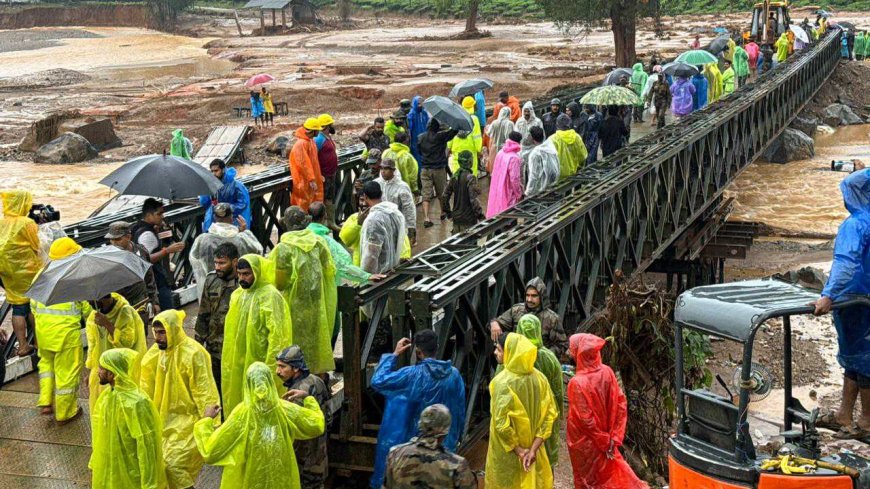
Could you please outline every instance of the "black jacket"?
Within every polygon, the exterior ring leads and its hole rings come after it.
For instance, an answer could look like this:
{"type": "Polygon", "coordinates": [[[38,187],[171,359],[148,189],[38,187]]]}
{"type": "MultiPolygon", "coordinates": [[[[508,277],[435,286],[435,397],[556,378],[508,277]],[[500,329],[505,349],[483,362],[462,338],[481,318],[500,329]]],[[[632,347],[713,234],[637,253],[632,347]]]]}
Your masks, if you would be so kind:
{"type": "Polygon", "coordinates": [[[421,168],[435,169],[446,168],[448,164],[448,159],[446,153],[446,144],[455,137],[458,131],[454,130],[442,131],[435,133],[428,130],[418,136],[418,145],[421,156],[420,164],[421,168]]]}

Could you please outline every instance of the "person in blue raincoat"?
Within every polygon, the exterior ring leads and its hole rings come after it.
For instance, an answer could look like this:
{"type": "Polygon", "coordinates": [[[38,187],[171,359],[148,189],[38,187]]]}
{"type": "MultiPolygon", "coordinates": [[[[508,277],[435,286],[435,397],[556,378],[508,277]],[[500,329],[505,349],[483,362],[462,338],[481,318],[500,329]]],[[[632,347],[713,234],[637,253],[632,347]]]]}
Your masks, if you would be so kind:
{"type": "MultiPolygon", "coordinates": [[[[830,275],[820,298],[815,304],[815,315],[825,314],[831,310],[833,303],[847,300],[851,297],[870,294],[870,168],[850,174],[839,184],[845,206],[850,214],[839,227],[834,247],[834,256],[830,275]]],[[[862,306],[852,306],[834,311],[833,319],[838,338],[838,361],[844,370],[843,398],[838,412],[824,413],[817,426],[841,430],[836,437],[861,439],[870,434],[870,308],[862,306]],[[861,417],[853,423],[852,415],[859,393],[862,400],[861,417]]]]}
{"type": "Polygon", "coordinates": [[[214,206],[218,203],[227,203],[232,206],[234,223],[238,227],[241,223],[240,217],[250,229],[252,218],[249,193],[244,184],[234,179],[237,173],[234,168],[226,168],[225,162],[220,159],[214,159],[210,164],[210,171],[224,183],[215,196],[200,196],[200,203],[206,210],[203,226],[203,231],[208,232],[214,220],[214,206]]]}
{"type": "Polygon", "coordinates": [[[408,442],[416,434],[420,415],[425,408],[434,404],[444,404],[449,410],[452,418],[450,430],[442,445],[449,451],[454,452],[465,424],[465,384],[458,371],[449,360],[436,360],[438,338],[434,331],[426,329],[417,333],[415,337],[417,361],[415,365],[395,370],[400,355],[411,347],[411,340],[405,337],[397,343],[394,353],[382,355],[371,382],[372,388],[387,398],[377,443],[374,471],[370,481],[370,488],[380,489],[383,484],[387,457],[391,448],[396,445],[408,442]]]}
{"type": "Polygon", "coordinates": [[[474,94],[475,106],[475,116],[480,123],[481,132],[485,128],[487,119],[486,116],[486,112],[485,99],[483,91],[479,91],[474,94]]]}
{"type": "Polygon", "coordinates": [[[692,83],[695,88],[695,92],[693,96],[693,112],[704,108],[707,104],[708,82],[705,76],[700,72],[692,77],[692,83]]]}
{"type": "Polygon", "coordinates": [[[412,105],[408,116],[408,129],[410,137],[410,147],[411,153],[418,163],[422,160],[422,155],[420,151],[418,139],[420,135],[426,132],[429,120],[429,114],[423,109],[422,104],[423,100],[421,96],[415,96],[412,101],[412,105]]]}

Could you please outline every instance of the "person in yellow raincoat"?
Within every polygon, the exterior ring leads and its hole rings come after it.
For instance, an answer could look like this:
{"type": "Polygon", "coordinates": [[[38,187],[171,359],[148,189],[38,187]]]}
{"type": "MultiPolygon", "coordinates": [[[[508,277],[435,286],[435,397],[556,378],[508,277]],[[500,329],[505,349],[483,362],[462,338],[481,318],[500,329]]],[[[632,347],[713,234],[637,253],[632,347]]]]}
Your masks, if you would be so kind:
{"type": "Polygon", "coordinates": [[[546,450],[539,450],[543,444],[551,435],[558,413],[547,378],[534,367],[537,356],[537,348],[525,337],[516,333],[499,336],[499,343],[496,347],[496,357],[505,369],[494,377],[489,386],[491,415],[488,450],[485,469],[486,477],[486,486],[501,489],[549,489],[553,487],[553,474],[546,450]]]}
{"type": "Polygon", "coordinates": [[[193,428],[206,408],[219,403],[220,399],[211,368],[211,357],[202,345],[186,335],[183,328],[185,312],[176,310],[168,310],[160,312],[153,320],[154,345],[147,351],[141,362],[140,388],[154,401],[163,425],[163,452],[169,489],[184,489],[193,487],[204,462],[197,449],[193,437],[193,428]]]}
{"type": "Polygon", "coordinates": [[[295,327],[294,341],[302,350],[311,374],[320,375],[336,369],[331,341],[337,306],[337,290],[335,286],[336,269],[326,240],[307,229],[310,219],[309,215],[296,206],[291,206],[283,213],[282,224],[286,231],[268,257],[274,265],[276,278],[275,283],[288,305],[292,323],[295,327]]]}
{"type": "MultiPolygon", "coordinates": [[[[55,414],[55,419],[62,424],[70,421],[81,413],[77,403],[81,372],[84,365],[84,352],[80,338],[81,326],[93,310],[86,301],[69,302],[47,306],[31,299],[36,326],[37,352],[40,360],[38,365],[40,394],[37,405],[42,408],[42,414],[55,414]]],[[[75,254],[82,249],[73,239],[66,237],[53,241],[48,255],[51,260],[59,260],[75,254]]]]}
{"type": "Polygon", "coordinates": [[[167,487],[161,441],[162,425],[153,401],[139,388],[134,377],[141,356],[138,352],[125,348],[107,350],[99,358],[99,380],[108,387],[100,396],[91,414],[92,422],[92,453],[89,464],[92,474],[92,486],[96,489],[159,489],[167,487]]]}
{"type": "Polygon", "coordinates": [[[575,174],[578,170],[584,167],[588,154],[586,147],[580,135],[570,127],[571,121],[569,116],[565,114],[561,114],[556,121],[556,132],[548,139],[552,141],[557,151],[560,169],[559,181],[563,179],[575,174]]]}
{"type": "Polygon", "coordinates": [[[779,63],[786,61],[789,53],[789,41],[787,36],[784,32],[776,42],[774,46],[776,49],[774,60],[775,61],[774,66],[779,63]]]}
{"type": "Polygon", "coordinates": [[[138,352],[140,356],[136,363],[136,368],[133,373],[137,382],[139,374],[139,363],[146,350],[144,324],[139,314],[123,297],[115,292],[96,301],[94,305],[94,309],[88,317],[86,325],[86,333],[88,345],[88,353],[85,366],[90,369],[89,382],[89,404],[92,413],[99,394],[105,389],[101,384],[98,374],[98,364],[100,357],[105,351],[115,348],[128,348],[138,352]]]}
{"type": "Polygon", "coordinates": [[[721,73],[716,63],[710,63],[705,65],[703,74],[708,82],[708,104],[718,100],[723,95],[723,82],[721,73]]]}
{"type": "Polygon", "coordinates": [[[563,414],[562,409],[564,401],[564,387],[563,376],[560,362],[554,353],[544,346],[540,319],[533,314],[525,314],[519,319],[516,332],[526,337],[537,349],[537,355],[534,367],[545,376],[549,384],[554,401],[559,417],[553,425],[552,435],[546,440],[544,444],[551,467],[558,463],[559,447],[560,438],[559,434],[560,420],[563,414]]]}
{"type": "Polygon", "coordinates": [[[231,295],[229,308],[225,320],[221,372],[221,391],[223,408],[228,416],[243,400],[244,395],[245,372],[253,362],[264,362],[274,371],[276,364],[276,356],[285,346],[293,343],[292,324],[288,306],[280,292],[274,286],[274,268],[270,261],[258,255],[246,254],[240,259],[237,266],[238,288],[231,295]]]}
{"type": "Polygon", "coordinates": [[[274,378],[274,369],[261,362],[255,362],[247,369],[244,384],[244,400],[226,419],[223,425],[216,429],[216,420],[221,408],[214,406],[205,411],[205,417],[194,425],[194,435],[197,447],[207,463],[223,467],[221,489],[272,489],[276,488],[301,489],[300,477],[293,446],[293,441],[313,439],[323,434],[325,429],[325,419],[316,399],[311,396],[305,397],[301,406],[279,398],[274,378]]]}
{"type": "Polygon", "coordinates": [[[467,96],[462,99],[462,106],[470,115],[473,122],[473,127],[472,131],[462,131],[447,144],[447,148],[450,152],[449,165],[451,172],[457,171],[459,167],[457,157],[463,151],[470,151],[474,157],[472,171],[475,176],[478,176],[479,168],[479,160],[483,146],[483,135],[480,122],[475,115],[476,102],[473,97],[467,96]]]}
{"type": "Polygon", "coordinates": [[[30,192],[15,190],[0,193],[2,199],[3,217],[0,222],[0,281],[5,291],[6,299],[12,307],[12,325],[19,344],[18,355],[23,356],[31,354],[33,350],[26,336],[28,322],[33,323],[29,300],[24,294],[43,265],[39,255],[40,245],[38,225],[28,217],[32,204],[32,196],[30,192]]]}

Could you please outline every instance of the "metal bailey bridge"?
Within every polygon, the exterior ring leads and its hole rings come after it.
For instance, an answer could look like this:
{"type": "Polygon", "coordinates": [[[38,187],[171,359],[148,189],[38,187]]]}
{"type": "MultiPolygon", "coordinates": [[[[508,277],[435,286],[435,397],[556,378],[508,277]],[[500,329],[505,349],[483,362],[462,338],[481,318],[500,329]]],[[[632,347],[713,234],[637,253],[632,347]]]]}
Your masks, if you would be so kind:
{"type": "MultiPolygon", "coordinates": [[[[558,184],[553,188],[424,251],[402,265],[380,283],[362,288],[340,287],[339,307],[343,323],[342,390],[336,399],[341,412],[333,426],[329,460],[339,473],[371,470],[376,433],[382,412],[382,400],[368,388],[379,350],[414,331],[430,327],[440,334],[440,358],[450,358],[461,372],[468,388],[467,422],[462,447],[470,447],[488,428],[488,381],[492,367],[489,320],[524,297],[525,282],[538,275],[548,284],[551,305],[563,316],[567,330],[574,331],[601,304],[617,270],[627,275],[647,271],[664,272],[679,288],[721,280],[724,259],[738,255],[752,231],[725,222],[732,204],[721,195],[727,187],[793,119],[832,73],[839,60],[838,31],[834,30],[819,42],[730,96],[643,138],[558,184]],[[367,319],[358,313],[362,305],[371,313],[367,319]]],[[[278,218],[289,203],[291,181],[287,165],[277,165],[262,172],[240,178],[250,191],[254,218],[251,229],[269,251],[279,231],[278,218]]],[[[336,208],[340,220],[353,213],[352,182],[363,169],[361,144],[341,150],[336,208]]],[[[176,237],[189,245],[201,231],[203,212],[198,205],[171,204],[164,218],[176,237]]],[[[65,228],[83,246],[100,246],[110,221],[136,221],[138,209],[92,218],[65,228]]],[[[191,285],[192,275],[186,251],[175,256],[175,276],[182,290],[191,285]]],[[[556,96],[576,101],[589,87],[582,87],[556,96]]],[[[10,359],[15,345],[10,341],[3,354],[10,359]]],[[[21,373],[0,371],[0,380],[21,373]]],[[[8,305],[0,306],[0,320],[8,314],[8,305]]]]}

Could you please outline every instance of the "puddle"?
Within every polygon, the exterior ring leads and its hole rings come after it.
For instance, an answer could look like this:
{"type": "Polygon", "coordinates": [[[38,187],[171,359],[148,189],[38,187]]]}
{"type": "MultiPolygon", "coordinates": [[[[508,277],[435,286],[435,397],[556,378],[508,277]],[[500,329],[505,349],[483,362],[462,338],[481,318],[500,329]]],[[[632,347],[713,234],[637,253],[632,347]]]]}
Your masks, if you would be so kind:
{"type": "Polygon", "coordinates": [[[231,61],[203,57],[183,60],[172,63],[164,63],[135,66],[112,66],[99,69],[93,74],[98,78],[110,81],[126,81],[149,80],[165,77],[178,77],[182,78],[197,77],[210,77],[223,75],[230,72],[235,68],[236,64],[231,61]]]}

